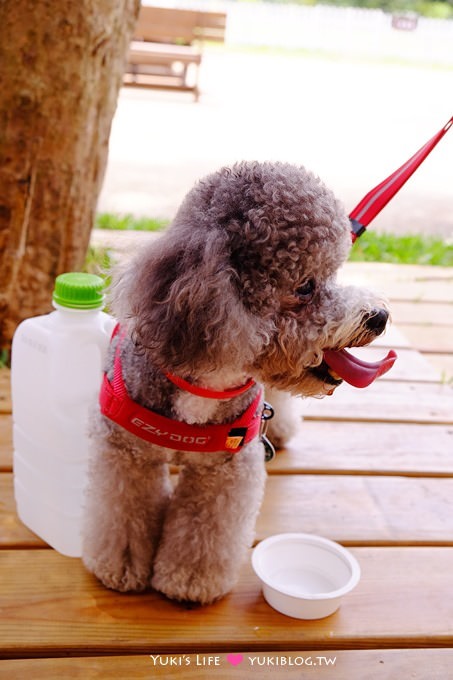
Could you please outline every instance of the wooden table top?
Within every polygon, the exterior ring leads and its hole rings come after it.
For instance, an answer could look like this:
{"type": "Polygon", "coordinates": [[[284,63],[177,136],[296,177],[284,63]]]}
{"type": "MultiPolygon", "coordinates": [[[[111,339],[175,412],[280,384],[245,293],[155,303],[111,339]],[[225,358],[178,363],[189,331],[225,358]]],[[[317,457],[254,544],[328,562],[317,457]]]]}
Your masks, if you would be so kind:
{"type": "Polygon", "coordinates": [[[299,531],[323,535],[349,547],[361,565],[362,579],[333,616],[317,621],[301,621],[283,616],[267,606],[248,560],[236,588],[223,600],[205,608],[186,608],[155,593],[124,595],[107,590],[88,574],[79,560],[59,555],[22,525],[15,512],[12,483],[11,418],[7,370],[0,371],[0,660],[0,678],[191,678],[299,678],[307,676],[340,680],[391,678],[444,679],[451,676],[453,652],[453,387],[395,326],[378,344],[363,353],[382,355],[386,346],[394,347],[400,356],[394,370],[364,391],[344,386],[328,399],[300,402],[304,417],[297,435],[268,467],[269,477],[263,506],[257,525],[257,541],[276,532],[299,531]]]}

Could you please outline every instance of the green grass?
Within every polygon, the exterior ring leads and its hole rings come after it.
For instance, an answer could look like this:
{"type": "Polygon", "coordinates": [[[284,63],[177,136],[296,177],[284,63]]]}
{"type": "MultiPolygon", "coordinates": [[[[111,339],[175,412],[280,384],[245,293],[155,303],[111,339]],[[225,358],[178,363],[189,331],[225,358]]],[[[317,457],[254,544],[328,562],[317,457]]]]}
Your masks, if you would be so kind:
{"type": "MultiPolygon", "coordinates": [[[[422,235],[404,235],[396,236],[389,233],[377,233],[370,230],[364,233],[356,242],[351,250],[350,261],[363,261],[445,266],[453,266],[453,244],[450,240],[422,235]]],[[[132,214],[122,215],[117,215],[109,213],[102,213],[97,216],[96,227],[105,229],[136,230],[158,231],[163,229],[169,224],[167,220],[151,218],[135,218],[132,214]]],[[[87,265],[93,273],[109,270],[111,255],[107,249],[90,249],[88,256],[87,265]]]]}
{"type": "Polygon", "coordinates": [[[396,236],[386,233],[379,234],[368,230],[356,241],[351,250],[350,261],[361,261],[384,262],[402,264],[435,265],[440,266],[453,266],[453,243],[438,237],[432,237],[420,235],[406,235],[396,236]]]}
{"type": "Polygon", "coordinates": [[[99,213],[96,217],[95,224],[95,228],[101,229],[122,230],[158,231],[161,230],[167,226],[169,222],[168,220],[144,217],[137,218],[130,214],[99,213]]]}
{"type": "Polygon", "coordinates": [[[91,274],[95,274],[107,280],[110,271],[115,262],[115,258],[110,248],[98,247],[89,246],[89,248],[85,260],[83,271],[91,274]]]}
{"type": "Polygon", "coordinates": [[[400,66],[410,68],[449,71],[453,70],[453,63],[451,59],[437,60],[429,60],[410,55],[404,56],[380,54],[370,54],[366,52],[342,51],[326,48],[311,48],[284,46],[260,45],[228,45],[211,43],[208,48],[212,51],[227,54],[252,54],[276,57],[291,57],[309,60],[318,60],[341,63],[357,63],[378,64],[386,66],[400,66]]]}

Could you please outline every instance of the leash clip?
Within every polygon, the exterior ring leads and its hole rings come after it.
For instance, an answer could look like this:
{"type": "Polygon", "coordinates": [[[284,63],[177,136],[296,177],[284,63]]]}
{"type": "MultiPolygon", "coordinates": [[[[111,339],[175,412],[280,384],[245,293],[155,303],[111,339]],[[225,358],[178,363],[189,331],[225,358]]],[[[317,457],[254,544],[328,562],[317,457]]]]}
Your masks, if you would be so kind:
{"type": "Polygon", "coordinates": [[[264,445],[265,453],[265,462],[268,463],[275,457],[276,453],[275,448],[271,442],[266,435],[268,427],[268,421],[274,417],[274,410],[272,406],[268,403],[264,402],[261,416],[260,435],[260,439],[264,445]]]}

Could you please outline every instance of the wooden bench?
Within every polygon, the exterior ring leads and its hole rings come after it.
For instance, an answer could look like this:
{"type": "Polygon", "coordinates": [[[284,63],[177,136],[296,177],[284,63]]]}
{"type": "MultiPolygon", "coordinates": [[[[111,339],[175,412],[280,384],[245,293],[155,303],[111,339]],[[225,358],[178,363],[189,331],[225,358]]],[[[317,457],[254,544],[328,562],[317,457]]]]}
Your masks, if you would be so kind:
{"type": "Polygon", "coordinates": [[[216,41],[224,41],[226,22],[226,13],[175,9],[146,6],[142,6],[139,15],[131,44],[123,80],[124,85],[193,92],[197,101],[199,94],[198,76],[202,58],[202,45],[205,40],[216,41]]]}
{"type": "MultiPolygon", "coordinates": [[[[60,556],[23,525],[16,515],[13,491],[11,409],[8,371],[0,368],[0,680],[83,678],[218,680],[253,678],[348,680],[403,678],[436,679],[450,678],[453,665],[453,604],[451,578],[453,567],[453,457],[453,389],[411,345],[394,326],[376,342],[377,348],[363,348],[361,356],[383,355],[388,347],[396,348],[399,357],[394,369],[364,391],[344,385],[329,399],[303,401],[304,419],[294,439],[268,466],[269,477],[256,531],[257,540],[286,531],[303,531],[324,535],[349,547],[361,564],[362,579],[333,616],[315,621],[302,621],[281,615],[266,604],[248,559],[232,592],[209,607],[191,608],[172,602],[153,591],[127,595],[108,590],[83,568],[81,560],[60,556]]],[[[448,348],[441,346],[443,358],[452,353],[450,311],[453,301],[452,269],[399,269],[392,277],[386,264],[375,278],[394,301],[390,305],[406,330],[431,326],[433,343],[450,338],[448,348]]],[[[344,283],[372,284],[361,275],[370,267],[351,262],[343,271],[344,283]]]]}

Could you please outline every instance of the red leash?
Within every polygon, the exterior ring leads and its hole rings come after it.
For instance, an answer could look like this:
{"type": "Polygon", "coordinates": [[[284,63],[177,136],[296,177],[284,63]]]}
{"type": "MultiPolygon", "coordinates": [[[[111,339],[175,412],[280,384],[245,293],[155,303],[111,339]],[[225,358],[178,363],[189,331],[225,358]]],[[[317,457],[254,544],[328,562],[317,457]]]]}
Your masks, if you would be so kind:
{"type": "Polygon", "coordinates": [[[378,214],[407,181],[453,124],[453,115],[442,129],[422,147],[402,166],[369,192],[352,211],[349,216],[351,223],[351,233],[353,242],[364,232],[367,226],[378,214]]]}

